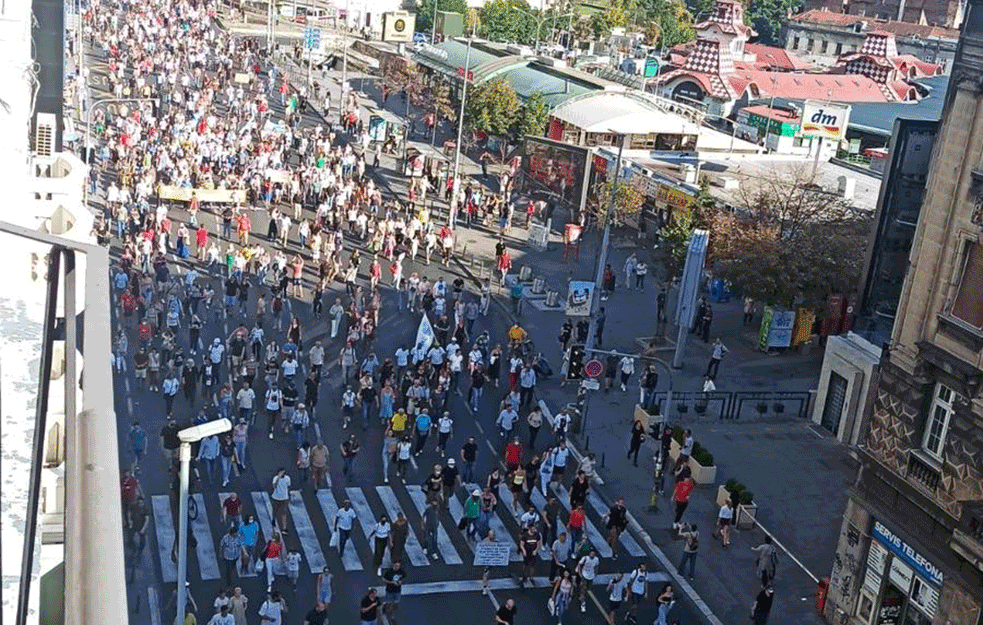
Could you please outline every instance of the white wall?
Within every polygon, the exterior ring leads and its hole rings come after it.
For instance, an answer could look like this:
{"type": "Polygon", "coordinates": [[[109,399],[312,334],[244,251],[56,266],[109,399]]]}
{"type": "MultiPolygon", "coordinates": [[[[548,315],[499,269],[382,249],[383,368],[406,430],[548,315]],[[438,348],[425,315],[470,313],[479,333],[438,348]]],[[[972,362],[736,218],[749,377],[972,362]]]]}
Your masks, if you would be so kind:
{"type": "Polygon", "coordinates": [[[842,442],[852,445],[857,444],[873,398],[871,394],[876,389],[877,375],[882,350],[855,333],[850,332],[845,335],[828,337],[812,419],[814,423],[821,424],[829,389],[830,373],[835,372],[847,380],[846,397],[835,436],[842,442]]]}

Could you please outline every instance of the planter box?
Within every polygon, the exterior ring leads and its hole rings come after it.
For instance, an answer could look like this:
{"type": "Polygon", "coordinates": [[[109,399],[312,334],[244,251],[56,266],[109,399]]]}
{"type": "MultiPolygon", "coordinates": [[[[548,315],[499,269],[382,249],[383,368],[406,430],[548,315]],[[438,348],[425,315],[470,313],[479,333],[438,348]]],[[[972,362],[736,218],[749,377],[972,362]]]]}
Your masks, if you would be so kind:
{"type": "Polygon", "coordinates": [[[730,492],[726,489],[724,485],[719,485],[716,498],[716,503],[718,507],[722,507],[726,503],[730,501],[730,492]]]}
{"type": "Polygon", "coordinates": [[[692,458],[689,458],[689,466],[691,470],[692,476],[696,484],[701,485],[711,485],[715,483],[717,470],[716,466],[711,466],[705,467],[701,465],[692,458]]]}
{"type": "Polygon", "coordinates": [[[671,441],[669,451],[669,455],[673,462],[677,461],[681,453],[681,447],[677,441],[673,438],[671,441]]]}
{"type": "Polygon", "coordinates": [[[757,504],[753,503],[748,505],[742,504],[738,504],[737,517],[737,522],[736,524],[739,529],[752,529],[756,523],[757,504]]]}

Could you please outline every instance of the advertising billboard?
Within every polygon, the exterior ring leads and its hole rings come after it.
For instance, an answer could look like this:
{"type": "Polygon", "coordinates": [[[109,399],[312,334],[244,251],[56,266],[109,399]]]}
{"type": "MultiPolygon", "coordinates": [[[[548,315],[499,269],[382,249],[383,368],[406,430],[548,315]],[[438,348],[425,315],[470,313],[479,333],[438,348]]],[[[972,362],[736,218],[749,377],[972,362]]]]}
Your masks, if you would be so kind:
{"type": "Polygon", "coordinates": [[[587,186],[585,177],[589,172],[590,149],[570,145],[544,138],[526,136],[522,161],[522,185],[520,192],[530,197],[548,194],[547,201],[577,211],[583,207],[586,197],[587,186]]]}
{"type": "Polygon", "coordinates": [[[845,135],[849,120],[851,109],[849,105],[810,100],[805,100],[803,108],[801,131],[802,137],[813,137],[832,140],[839,142],[845,135]]]}

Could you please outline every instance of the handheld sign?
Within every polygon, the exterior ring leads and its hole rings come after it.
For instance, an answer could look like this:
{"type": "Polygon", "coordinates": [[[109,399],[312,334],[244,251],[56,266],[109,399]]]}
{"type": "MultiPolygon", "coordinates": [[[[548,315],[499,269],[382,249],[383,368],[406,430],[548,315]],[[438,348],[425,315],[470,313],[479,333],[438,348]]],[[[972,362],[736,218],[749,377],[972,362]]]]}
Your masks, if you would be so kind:
{"type": "Polygon", "coordinates": [[[480,542],[476,546],[473,564],[476,566],[483,566],[487,567],[498,566],[505,566],[509,565],[510,547],[507,543],[491,542],[480,542]]]}

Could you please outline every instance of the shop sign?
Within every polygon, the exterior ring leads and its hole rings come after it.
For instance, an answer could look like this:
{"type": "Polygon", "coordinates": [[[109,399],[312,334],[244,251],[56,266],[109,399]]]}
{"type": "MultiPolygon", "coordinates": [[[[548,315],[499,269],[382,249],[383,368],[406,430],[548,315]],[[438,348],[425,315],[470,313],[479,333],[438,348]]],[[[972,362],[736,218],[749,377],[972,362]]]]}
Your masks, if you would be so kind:
{"type": "Polygon", "coordinates": [[[688,194],[682,191],[675,189],[664,184],[660,184],[657,199],[658,201],[667,205],[672,208],[684,208],[689,206],[693,198],[688,194]]]}
{"type": "Polygon", "coordinates": [[[937,586],[941,586],[943,582],[943,575],[942,571],[909,545],[878,521],[875,522],[872,532],[872,536],[883,544],[892,554],[901,559],[922,576],[937,586]]]}
{"type": "Polygon", "coordinates": [[[889,580],[906,593],[910,590],[913,574],[912,569],[908,566],[899,558],[893,558],[891,562],[889,580]]]}
{"type": "Polygon", "coordinates": [[[867,561],[867,569],[863,586],[869,590],[876,596],[879,591],[881,585],[881,581],[888,555],[887,550],[879,542],[873,541],[870,546],[867,561]]]}

